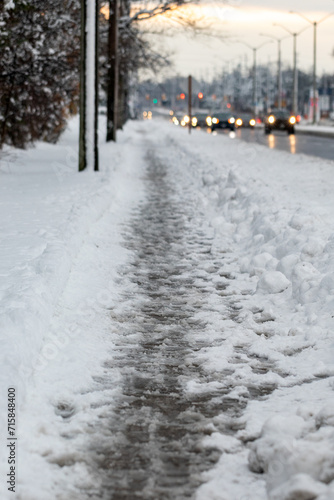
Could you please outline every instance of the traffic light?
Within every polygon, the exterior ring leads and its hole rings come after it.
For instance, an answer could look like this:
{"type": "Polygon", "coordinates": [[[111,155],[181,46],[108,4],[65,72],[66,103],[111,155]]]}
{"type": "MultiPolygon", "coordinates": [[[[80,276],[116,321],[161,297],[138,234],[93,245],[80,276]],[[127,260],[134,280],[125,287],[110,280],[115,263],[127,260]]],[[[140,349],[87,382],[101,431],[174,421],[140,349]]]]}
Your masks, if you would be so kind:
{"type": "Polygon", "coordinates": [[[180,95],[180,99],[183,100],[184,100],[186,96],[184,95],[186,94],[182,93],[180,95]]]}
{"type": "Polygon", "coordinates": [[[157,104],[158,102],[158,101],[155,97],[153,100],[153,104],[157,104]]]}
{"type": "Polygon", "coordinates": [[[198,97],[200,100],[203,99],[204,96],[202,92],[199,92],[198,95],[198,97]]]}

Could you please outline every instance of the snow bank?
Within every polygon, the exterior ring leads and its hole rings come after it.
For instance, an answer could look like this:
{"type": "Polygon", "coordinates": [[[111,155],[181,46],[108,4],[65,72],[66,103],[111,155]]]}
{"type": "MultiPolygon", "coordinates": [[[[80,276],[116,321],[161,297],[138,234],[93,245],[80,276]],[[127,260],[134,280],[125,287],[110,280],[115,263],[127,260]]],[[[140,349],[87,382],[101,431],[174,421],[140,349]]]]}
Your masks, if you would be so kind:
{"type": "Polygon", "coordinates": [[[278,500],[301,499],[310,500],[314,498],[331,498],[334,490],[334,458],[333,454],[334,436],[334,405],[330,407],[325,407],[319,412],[315,414],[293,415],[289,416],[276,416],[269,419],[263,426],[260,437],[251,447],[249,458],[249,464],[252,471],[267,474],[267,488],[270,499],[278,500]],[[330,487],[326,486],[331,483],[330,487]]]}
{"type": "MultiPolygon", "coordinates": [[[[38,357],[42,347],[45,334],[59,296],[68,278],[72,263],[92,225],[110,205],[113,194],[113,187],[105,182],[104,175],[85,172],[79,175],[76,171],[76,161],[68,161],[68,149],[39,143],[35,150],[19,152],[7,149],[0,165],[1,185],[1,234],[6,236],[2,239],[0,272],[4,278],[0,286],[1,308],[1,366],[0,379],[3,386],[14,385],[19,390],[21,398],[33,372],[39,367],[38,357]],[[64,167],[64,172],[60,172],[60,166],[64,167]]],[[[76,146],[73,141],[70,146],[75,151],[76,146]]]]}
{"type": "MultiPolygon", "coordinates": [[[[241,481],[237,473],[227,480],[225,471],[228,458],[223,455],[208,483],[199,488],[197,499],[214,498],[238,498],[243,490],[240,484],[252,483],[254,473],[265,476],[267,494],[263,492],[260,481],[255,494],[245,498],[267,498],[271,500],[324,499],[333,498],[334,485],[333,466],[334,447],[333,432],[334,410],[326,403],[333,397],[334,353],[333,331],[334,321],[334,235],[332,223],[334,213],[333,192],[334,186],[333,163],[299,155],[295,156],[234,140],[234,135],[205,135],[194,131],[195,140],[183,135],[182,160],[193,176],[193,183],[198,183],[199,199],[207,213],[215,235],[212,246],[216,253],[223,252],[228,272],[234,280],[226,280],[227,287],[223,294],[231,305],[235,322],[225,323],[223,346],[213,346],[198,354],[198,362],[210,372],[233,370],[233,374],[225,376],[226,386],[233,389],[230,396],[242,400],[253,387],[269,392],[265,398],[249,403],[243,420],[245,428],[236,434],[242,442],[250,442],[249,469],[241,481]],[[234,485],[229,494],[220,493],[222,485],[234,485]],[[197,162],[189,159],[194,152],[198,157],[197,162]],[[257,369],[265,366],[265,372],[260,374],[257,369]],[[225,480],[219,483],[220,473],[225,480]],[[246,364],[235,364],[239,359],[246,364]]],[[[211,320],[210,333],[222,328],[217,321],[211,320]]],[[[179,131],[172,130],[173,141],[179,141],[179,131]]],[[[241,457],[235,445],[228,453],[241,457]]]]}

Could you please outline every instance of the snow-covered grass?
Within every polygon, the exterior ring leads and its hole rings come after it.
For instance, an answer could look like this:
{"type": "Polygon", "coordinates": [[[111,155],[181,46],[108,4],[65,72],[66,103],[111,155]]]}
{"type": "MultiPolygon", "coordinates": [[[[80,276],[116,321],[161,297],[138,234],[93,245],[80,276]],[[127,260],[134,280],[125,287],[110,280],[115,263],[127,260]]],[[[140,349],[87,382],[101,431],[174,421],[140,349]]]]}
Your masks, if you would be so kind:
{"type": "MultiPolygon", "coordinates": [[[[100,393],[91,377],[106,377],[103,361],[106,350],[112,353],[117,331],[110,332],[109,317],[114,303],[120,307],[128,285],[118,273],[118,266],[129,258],[122,247],[121,224],[129,221],[131,209],[145,197],[142,177],[147,148],[161,144],[170,151],[167,161],[178,182],[192,191],[213,235],[212,251],[224,256],[228,278],[220,302],[212,299],[211,309],[197,314],[206,316],[208,325],[203,335],[225,340],[197,352],[197,361],[208,373],[225,374],[224,383],[235,400],[248,399],[251,390],[267,396],[251,398],[232,437],[221,432],[221,422],[229,418],[222,413],[213,423],[213,431],[202,446],[217,446],[223,452],[220,461],[206,476],[207,481],[197,492],[197,500],[287,500],[308,499],[329,500],[334,498],[334,344],[333,339],[334,311],[334,162],[271,150],[226,136],[205,133],[195,130],[191,133],[158,120],[128,124],[117,143],[101,147],[101,172],[76,173],[77,122],[73,122],[58,146],[40,144],[34,149],[22,152],[6,149],[0,164],[1,186],[1,315],[1,382],[5,392],[9,386],[16,386],[18,395],[18,431],[20,439],[19,500],[82,499],[73,485],[81,481],[83,489],[92,487],[83,458],[88,423],[107,411],[102,402],[110,404],[118,388],[116,370],[108,371],[109,389],[100,393]],[[151,144],[141,141],[143,129],[150,137],[151,144]],[[63,420],[73,415],[68,421],[65,434],[63,420]]],[[[205,389],[195,379],[186,389],[191,393],[205,389]]],[[[1,420],[6,420],[5,393],[1,402],[1,420]]],[[[1,498],[6,499],[5,483],[1,481],[1,498]]],[[[2,423],[2,444],[6,437],[6,427],[2,423]]],[[[1,456],[1,466],[8,467],[5,456],[1,456]]]]}
{"type": "MultiPolygon", "coordinates": [[[[1,443],[7,438],[6,392],[8,387],[15,387],[17,396],[17,426],[19,437],[19,481],[36,485],[32,489],[22,484],[21,499],[55,498],[51,485],[59,480],[57,474],[45,477],[45,483],[50,490],[50,496],[40,490],[38,480],[33,476],[42,477],[37,455],[33,468],[27,466],[36,452],[47,456],[50,446],[57,452],[54,425],[49,414],[55,415],[56,407],[68,404],[67,396],[73,392],[86,390],[95,367],[101,365],[105,355],[106,343],[101,339],[103,327],[108,304],[112,301],[111,279],[118,265],[124,260],[125,252],[120,247],[116,226],[128,213],[141,195],[140,181],[136,177],[141,168],[141,152],[132,138],[119,133],[119,144],[101,145],[101,172],[77,172],[78,120],[73,120],[61,143],[56,146],[40,143],[33,149],[22,151],[7,149],[3,154],[0,166],[1,184],[1,258],[0,262],[1,284],[1,367],[0,376],[3,393],[1,403],[1,443]],[[99,242],[106,240],[108,252],[107,256],[99,254],[99,242]],[[84,283],[72,277],[83,259],[80,278],[84,283]],[[28,412],[23,410],[27,396],[30,400],[28,412]],[[108,265],[105,270],[105,257],[108,265]],[[101,316],[100,324],[96,319],[101,316]]],[[[1,478],[8,472],[7,449],[1,446],[1,478]]],[[[1,498],[7,498],[5,480],[0,483],[1,498]]]]}

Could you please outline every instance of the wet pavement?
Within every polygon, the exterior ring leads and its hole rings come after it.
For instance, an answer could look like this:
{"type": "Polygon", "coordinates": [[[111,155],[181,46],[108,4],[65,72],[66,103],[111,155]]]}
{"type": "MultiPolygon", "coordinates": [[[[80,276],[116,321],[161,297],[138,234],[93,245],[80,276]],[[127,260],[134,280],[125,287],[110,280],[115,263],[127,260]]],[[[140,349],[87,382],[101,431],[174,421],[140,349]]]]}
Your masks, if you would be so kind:
{"type": "MultiPolygon", "coordinates": [[[[224,255],[216,255],[212,248],[212,234],[201,227],[201,215],[190,192],[184,191],[180,198],[180,187],[171,177],[165,164],[152,148],[147,154],[147,200],[133,215],[133,220],[124,230],[125,247],[133,254],[133,261],[122,270],[122,278],[132,284],[132,292],[123,296],[122,317],[117,318],[120,340],[112,360],[104,365],[119,369],[121,376],[121,389],[108,421],[104,423],[112,434],[112,438],[94,445],[100,483],[99,489],[90,493],[89,498],[112,500],[161,500],[194,498],[196,490],[203,481],[202,473],[214,466],[222,453],[215,447],[203,447],[200,442],[215,429],[230,435],[240,428],[238,418],[247,404],[247,398],[232,398],[228,395],[231,389],[224,384],[224,380],[216,380],[217,374],[206,372],[196,361],[196,352],[214,344],[223,344],[224,338],[216,335],[211,338],[205,331],[212,304],[213,294],[223,304],[227,281],[234,279],[224,269],[224,255]],[[186,391],[187,384],[195,380],[212,388],[200,391],[186,391]],[[223,413],[231,417],[228,425],[223,423],[212,425],[213,419],[223,413]]],[[[237,322],[239,311],[231,299],[225,313],[237,322]]],[[[243,345],[235,351],[234,363],[242,363],[243,345]]],[[[250,389],[250,397],[261,397],[274,389],[270,387],[263,393],[250,389]]],[[[269,370],[255,359],[255,369],[269,370]]],[[[232,370],[220,373],[219,378],[233,374],[232,370]]],[[[99,380],[102,387],[108,384],[107,380],[99,380]]]]}
{"type": "Polygon", "coordinates": [[[275,131],[271,134],[267,135],[264,134],[264,130],[261,128],[253,130],[245,128],[238,129],[236,132],[236,137],[244,141],[264,145],[272,149],[276,149],[286,151],[292,154],[304,154],[331,160],[334,160],[334,142],[332,137],[324,137],[302,133],[298,133],[298,127],[296,127],[296,135],[289,135],[284,131],[275,131]]]}

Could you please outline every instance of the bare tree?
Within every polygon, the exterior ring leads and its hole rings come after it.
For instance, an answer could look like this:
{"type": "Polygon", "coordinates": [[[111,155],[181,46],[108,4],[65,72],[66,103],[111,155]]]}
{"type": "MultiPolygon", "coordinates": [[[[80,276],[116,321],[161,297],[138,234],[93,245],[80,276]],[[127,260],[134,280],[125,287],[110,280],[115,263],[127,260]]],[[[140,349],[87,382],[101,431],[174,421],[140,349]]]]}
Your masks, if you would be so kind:
{"type": "MultiPolygon", "coordinates": [[[[136,1],[131,4],[129,0],[123,0],[117,5],[118,0],[109,0],[109,34],[108,53],[107,116],[107,141],[116,140],[116,130],[121,127],[127,117],[127,101],[130,75],[136,73],[140,67],[151,67],[156,68],[168,63],[167,58],[155,52],[150,45],[139,28],[140,22],[175,11],[187,2],[183,0],[167,0],[163,2],[152,2],[146,5],[142,2],[137,3],[138,7],[136,10],[136,1]]],[[[183,20],[186,24],[185,18],[180,16],[183,20]]]]}

